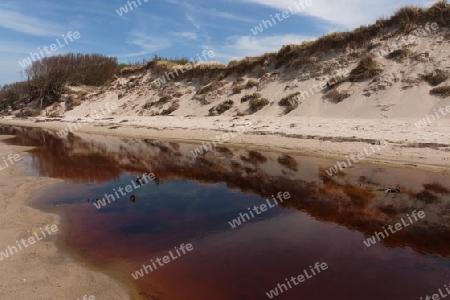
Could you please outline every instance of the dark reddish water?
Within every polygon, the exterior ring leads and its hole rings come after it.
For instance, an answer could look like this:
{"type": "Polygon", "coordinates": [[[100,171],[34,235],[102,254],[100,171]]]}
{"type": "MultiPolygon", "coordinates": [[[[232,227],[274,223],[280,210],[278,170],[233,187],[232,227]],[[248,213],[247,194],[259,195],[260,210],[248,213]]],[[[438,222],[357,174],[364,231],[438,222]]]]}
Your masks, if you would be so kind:
{"type": "Polygon", "coordinates": [[[63,216],[67,230],[62,242],[77,255],[134,286],[142,299],[269,299],[266,293],[293,276],[297,277],[316,262],[326,262],[328,269],[279,295],[274,299],[416,299],[431,295],[450,282],[450,176],[404,169],[384,168],[362,164],[330,178],[324,170],[333,165],[334,161],[298,156],[287,157],[282,154],[223,148],[195,159],[190,152],[198,145],[170,143],[153,140],[140,140],[80,134],[61,140],[51,131],[5,127],[0,129],[0,134],[17,134],[6,143],[37,146],[23,162],[30,174],[65,179],[64,183],[41,190],[30,203],[44,210],[57,212],[63,216]],[[100,198],[128,184],[143,172],[153,172],[157,179],[143,186],[99,210],[87,199],[100,198]],[[363,245],[363,240],[382,230],[382,226],[393,225],[416,209],[426,212],[425,218],[369,247],[363,245]],[[290,192],[291,198],[233,229],[228,223],[252,206],[262,204],[279,192],[290,192]],[[162,258],[183,243],[191,243],[194,249],[136,281],[130,275],[158,257],[162,258]],[[402,193],[387,193],[379,190],[388,185],[398,186],[402,193]],[[129,200],[129,194],[135,194],[135,203],[129,200]]]}

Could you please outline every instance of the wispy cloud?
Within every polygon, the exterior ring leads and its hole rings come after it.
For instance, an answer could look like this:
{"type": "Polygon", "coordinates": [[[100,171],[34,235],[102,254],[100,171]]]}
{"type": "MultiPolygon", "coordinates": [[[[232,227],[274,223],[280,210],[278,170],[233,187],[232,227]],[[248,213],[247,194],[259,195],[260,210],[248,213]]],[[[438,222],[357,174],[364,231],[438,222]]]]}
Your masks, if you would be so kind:
{"type": "Polygon", "coordinates": [[[226,19],[234,21],[238,21],[252,23],[258,22],[254,19],[247,18],[240,16],[238,16],[234,14],[226,12],[218,11],[217,9],[213,8],[214,9],[203,10],[202,12],[212,17],[214,17],[226,19]]]}
{"type": "Polygon", "coordinates": [[[172,32],[171,35],[175,37],[179,37],[186,38],[192,40],[198,40],[198,37],[196,33],[194,32],[172,32]]]}
{"type": "Polygon", "coordinates": [[[228,61],[233,58],[242,58],[246,56],[253,56],[260,55],[267,52],[274,52],[279,50],[283,45],[292,44],[298,44],[303,41],[312,39],[312,37],[289,34],[287,35],[269,36],[265,37],[241,36],[230,37],[225,40],[225,43],[221,44],[220,47],[215,47],[209,46],[204,48],[213,49],[219,48],[215,50],[217,58],[223,61],[228,61]]]}
{"type": "Polygon", "coordinates": [[[200,29],[200,25],[197,23],[192,14],[188,13],[186,13],[186,20],[193,24],[197,29],[200,29]]]}
{"type": "MultiPolygon", "coordinates": [[[[342,27],[350,29],[375,22],[377,18],[384,16],[388,17],[394,13],[399,7],[406,5],[420,5],[425,6],[429,5],[429,0],[399,0],[395,1],[389,0],[364,1],[356,0],[336,0],[332,1],[326,0],[312,0],[312,6],[306,6],[302,13],[308,15],[316,17],[341,25],[342,27]]],[[[251,2],[275,8],[279,10],[288,10],[289,6],[293,7],[299,1],[293,0],[243,0],[247,2],[251,2]]]]}
{"type": "Polygon", "coordinates": [[[14,11],[0,8],[0,27],[6,28],[12,30],[34,36],[58,36],[59,34],[60,26],[57,25],[42,19],[40,19],[14,11]]]}
{"type": "Polygon", "coordinates": [[[157,51],[169,48],[172,44],[170,39],[165,37],[160,37],[146,34],[142,32],[132,32],[127,39],[127,43],[136,46],[140,48],[139,52],[130,53],[123,55],[116,55],[122,57],[133,57],[146,55],[151,53],[155,53],[157,51]]]}

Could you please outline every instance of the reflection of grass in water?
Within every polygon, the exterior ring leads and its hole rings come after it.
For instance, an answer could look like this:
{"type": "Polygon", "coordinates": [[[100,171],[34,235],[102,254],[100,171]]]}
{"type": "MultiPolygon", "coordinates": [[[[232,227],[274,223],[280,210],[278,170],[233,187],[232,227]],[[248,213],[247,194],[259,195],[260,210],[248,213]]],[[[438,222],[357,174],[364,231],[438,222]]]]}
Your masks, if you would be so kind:
{"type": "Polygon", "coordinates": [[[423,190],[423,191],[416,194],[415,197],[420,200],[428,204],[433,203],[439,198],[427,190],[423,190]]]}
{"type": "Polygon", "coordinates": [[[297,165],[297,163],[295,159],[288,155],[284,154],[278,158],[278,160],[279,164],[283,165],[288,168],[294,171],[296,171],[298,170],[297,165]]]}
{"type": "Polygon", "coordinates": [[[428,184],[423,184],[423,186],[425,189],[426,190],[442,194],[449,194],[450,192],[450,191],[439,183],[435,182],[428,184]]]}
{"type": "MultiPolygon", "coordinates": [[[[328,176],[324,168],[319,168],[319,175],[327,189],[333,189],[340,190],[350,198],[352,203],[358,207],[364,208],[369,202],[369,200],[373,199],[374,195],[371,189],[365,186],[355,186],[348,183],[344,184],[340,184],[335,181],[332,176],[328,176]]],[[[346,175],[343,171],[340,177],[344,177],[346,175]]],[[[337,174],[333,175],[336,176],[337,174]]]]}
{"type": "Polygon", "coordinates": [[[267,162],[267,158],[265,157],[260,153],[256,151],[248,151],[249,156],[248,157],[242,156],[240,157],[242,161],[252,163],[250,164],[256,165],[267,162]]]}
{"type": "Polygon", "coordinates": [[[356,206],[363,207],[367,205],[370,199],[372,199],[374,195],[373,195],[372,191],[365,187],[353,186],[348,184],[344,186],[342,186],[342,190],[346,195],[350,197],[352,201],[356,206]]]}

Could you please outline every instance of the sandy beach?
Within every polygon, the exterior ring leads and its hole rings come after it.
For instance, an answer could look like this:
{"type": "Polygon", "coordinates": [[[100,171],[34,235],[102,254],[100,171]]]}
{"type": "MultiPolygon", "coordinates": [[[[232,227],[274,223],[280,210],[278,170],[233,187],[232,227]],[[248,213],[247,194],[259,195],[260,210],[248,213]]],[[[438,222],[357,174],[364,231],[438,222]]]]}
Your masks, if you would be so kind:
{"type": "MultiPolygon", "coordinates": [[[[58,240],[64,231],[60,218],[56,215],[42,212],[28,206],[24,203],[37,190],[62,181],[57,179],[30,177],[25,175],[25,170],[17,164],[12,164],[0,171],[0,183],[2,187],[0,196],[2,209],[0,213],[0,252],[4,252],[10,247],[16,247],[17,251],[0,261],[0,299],[10,300],[17,299],[56,299],[82,299],[83,295],[93,296],[97,299],[132,299],[126,288],[110,277],[98,271],[94,271],[75,259],[68,253],[58,246],[58,240]],[[58,230],[51,235],[43,236],[40,227],[45,229],[46,225],[57,226],[58,230]],[[31,237],[35,237],[35,243],[31,244],[25,243],[26,247],[19,248],[16,241],[27,240],[31,237]]],[[[29,147],[8,146],[0,142],[0,157],[6,157],[10,154],[24,156],[29,147]]],[[[9,137],[1,136],[0,141],[9,137]]]]}
{"type": "Polygon", "coordinates": [[[238,126],[251,121],[249,128],[243,135],[238,135],[220,144],[226,146],[242,147],[261,150],[314,156],[342,160],[347,156],[361,152],[364,148],[385,140],[389,145],[361,162],[420,169],[450,173],[449,142],[450,120],[443,119],[418,130],[414,125],[416,120],[391,120],[369,119],[362,120],[305,118],[268,118],[247,116],[238,118],[226,117],[203,118],[191,117],[136,117],[124,123],[125,117],[102,120],[72,119],[68,118],[61,121],[42,122],[42,118],[38,121],[30,119],[26,120],[4,118],[0,120],[0,124],[43,128],[58,131],[78,121],[80,125],[74,132],[108,135],[137,138],[145,138],[196,143],[210,142],[214,138],[228,132],[236,132],[238,126]]]}

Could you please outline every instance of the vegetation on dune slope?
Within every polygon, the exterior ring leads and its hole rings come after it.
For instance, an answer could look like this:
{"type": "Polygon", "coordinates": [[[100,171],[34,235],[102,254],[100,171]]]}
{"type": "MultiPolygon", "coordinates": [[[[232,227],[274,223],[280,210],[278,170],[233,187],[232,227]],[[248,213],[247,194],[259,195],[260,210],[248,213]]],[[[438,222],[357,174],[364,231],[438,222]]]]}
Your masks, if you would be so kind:
{"type": "MultiPolygon", "coordinates": [[[[247,57],[239,61],[231,61],[228,65],[216,64],[198,64],[187,70],[178,74],[172,81],[195,81],[204,88],[199,89],[196,93],[204,93],[211,87],[210,82],[219,82],[231,75],[236,77],[243,76],[258,78],[278,68],[283,68],[288,71],[299,66],[313,65],[317,62],[313,58],[321,59],[329,54],[352,50],[358,50],[357,59],[363,59],[357,69],[353,70],[350,80],[357,81],[372,77],[379,73],[381,69],[375,64],[373,59],[364,57],[370,49],[370,42],[389,33],[393,33],[393,37],[403,34],[408,34],[420,25],[430,22],[435,22],[441,27],[448,27],[450,18],[450,5],[445,0],[435,3],[431,8],[422,8],[411,6],[400,8],[390,19],[379,19],[375,24],[368,26],[362,26],[350,32],[337,32],[329,34],[312,41],[304,42],[299,45],[285,45],[277,53],[267,53],[257,57],[247,57]]],[[[66,54],[57,56],[47,57],[35,62],[24,71],[25,81],[6,85],[0,88],[0,112],[5,110],[8,105],[14,110],[34,104],[38,110],[44,108],[59,100],[67,85],[85,85],[102,86],[116,76],[123,77],[138,74],[142,75],[150,70],[152,74],[159,76],[188,64],[188,58],[167,59],[156,56],[150,61],[139,64],[118,65],[116,58],[107,57],[97,54],[66,54]]],[[[403,58],[410,54],[398,51],[392,59],[403,58]]],[[[253,100],[253,109],[258,110],[264,102],[253,100]]],[[[258,85],[257,81],[249,80],[245,88],[251,88],[258,85]]],[[[235,93],[241,92],[245,86],[242,81],[242,86],[236,85],[235,93]]],[[[430,84],[434,85],[439,78],[430,78],[430,84]]]]}

